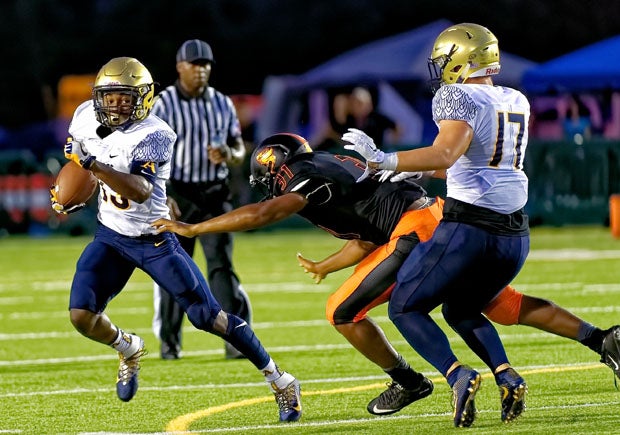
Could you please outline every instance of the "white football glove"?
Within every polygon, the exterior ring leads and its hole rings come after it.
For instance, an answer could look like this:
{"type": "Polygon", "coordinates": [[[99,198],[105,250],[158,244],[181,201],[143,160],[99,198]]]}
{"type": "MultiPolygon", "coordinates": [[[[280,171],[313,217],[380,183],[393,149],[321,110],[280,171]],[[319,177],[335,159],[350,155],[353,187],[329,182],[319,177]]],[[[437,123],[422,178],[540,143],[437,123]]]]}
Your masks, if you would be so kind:
{"type": "Polygon", "coordinates": [[[345,149],[353,150],[357,152],[368,161],[382,161],[383,153],[382,151],[378,150],[372,138],[362,131],[354,128],[349,128],[347,133],[342,136],[342,140],[349,142],[353,145],[344,145],[345,149]]]}
{"type": "Polygon", "coordinates": [[[378,181],[380,182],[384,182],[391,178],[395,173],[395,171],[391,170],[381,170],[375,175],[379,176],[378,181]]]}
{"type": "Polygon", "coordinates": [[[389,179],[390,182],[395,183],[406,179],[419,180],[424,174],[424,172],[398,172],[386,170],[382,170],[377,174],[380,174],[379,182],[383,182],[389,179]]]}
{"type": "Polygon", "coordinates": [[[375,144],[372,138],[362,131],[354,128],[349,128],[347,133],[342,136],[342,140],[349,142],[353,145],[344,145],[344,149],[353,150],[360,154],[366,160],[367,165],[363,174],[358,178],[357,183],[368,177],[372,170],[367,163],[373,163],[373,168],[390,170],[395,171],[398,161],[398,159],[395,153],[389,153],[387,154],[382,151],[377,149],[375,144]]]}
{"type": "MultiPolygon", "coordinates": [[[[344,148],[350,150],[354,150],[364,158],[368,164],[369,161],[376,162],[382,162],[384,158],[384,153],[377,149],[372,138],[362,131],[354,128],[349,128],[347,133],[342,136],[342,140],[349,142],[353,145],[344,145],[344,148]]],[[[370,176],[371,170],[367,163],[364,173],[356,180],[359,182],[370,176]]]]}
{"type": "Polygon", "coordinates": [[[64,154],[66,158],[73,161],[83,168],[88,170],[92,165],[96,158],[89,153],[84,147],[82,142],[71,139],[73,138],[68,138],[66,143],[64,147],[64,154]]]}

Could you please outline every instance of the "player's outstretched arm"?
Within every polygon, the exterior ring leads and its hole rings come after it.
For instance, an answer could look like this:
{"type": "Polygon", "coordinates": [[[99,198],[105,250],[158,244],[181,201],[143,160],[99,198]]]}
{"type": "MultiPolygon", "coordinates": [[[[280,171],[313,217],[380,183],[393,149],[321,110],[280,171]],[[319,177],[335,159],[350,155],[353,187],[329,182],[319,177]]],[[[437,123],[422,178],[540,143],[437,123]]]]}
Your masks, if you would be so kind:
{"type": "Polygon", "coordinates": [[[198,235],[209,233],[244,231],[260,228],[282,220],[296,213],[305,207],[307,200],[301,195],[294,193],[290,193],[260,203],[248,204],[217,217],[195,224],[191,224],[165,219],[159,219],[151,224],[158,233],[169,231],[187,237],[194,237],[198,235]]]}
{"type": "Polygon", "coordinates": [[[473,129],[465,121],[455,120],[442,120],[440,124],[440,130],[431,146],[393,153],[384,153],[376,148],[371,138],[360,130],[351,129],[342,136],[343,140],[352,144],[343,146],[357,152],[367,161],[367,172],[371,170],[390,170],[402,172],[422,172],[446,169],[452,166],[457,159],[466,152],[473,137],[473,129]]]}
{"type": "Polygon", "coordinates": [[[195,233],[194,225],[179,221],[172,220],[163,218],[161,218],[150,224],[155,228],[157,233],[167,232],[171,232],[189,238],[194,237],[199,234],[195,233]]]}
{"type": "Polygon", "coordinates": [[[438,171],[447,169],[453,165],[456,160],[466,152],[473,137],[473,129],[465,121],[453,120],[444,120],[440,122],[440,128],[438,133],[431,146],[427,147],[418,148],[397,153],[398,159],[397,169],[400,171],[438,171]]]}

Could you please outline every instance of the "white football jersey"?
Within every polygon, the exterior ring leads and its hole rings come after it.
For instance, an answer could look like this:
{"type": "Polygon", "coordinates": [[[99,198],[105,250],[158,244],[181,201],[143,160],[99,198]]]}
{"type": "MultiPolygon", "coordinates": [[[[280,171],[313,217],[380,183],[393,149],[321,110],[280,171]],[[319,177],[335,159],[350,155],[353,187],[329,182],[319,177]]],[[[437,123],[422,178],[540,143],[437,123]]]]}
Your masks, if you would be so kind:
{"type": "Polygon", "coordinates": [[[129,173],[135,162],[141,162],[145,164],[144,170],[146,175],[157,174],[151,196],[141,204],[123,197],[103,182],[99,180],[98,213],[98,220],[107,227],[123,235],[134,237],[154,233],[154,229],[149,225],[158,218],[169,218],[169,210],[166,204],[166,181],[170,175],[170,161],[176,134],[164,121],[152,114],[142,121],[134,123],[124,129],[119,129],[102,138],[97,134],[97,129],[103,126],[96,120],[92,101],[87,101],[79,106],[76,110],[69,128],[69,133],[73,139],[81,141],[89,152],[96,157],[97,161],[108,165],[120,172],[129,173]]]}
{"type": "Polygon", "coordinates": [[[461,120],[466,122],[473,128],[473,139],[467,151],[447,171],[447,196],[471,204],[487,208],[503,214],[508,214],[523,208],[527,201],[528,193],[528,179],[523,170],[523,161],[528,141],[528,128],[530,113],[530,106],[525,96],[515,89],[498,86],[471,84],[454,84],[442,86],[434,96],[432,104],[433,118],[438,126],[440,120],[461,120]]]}

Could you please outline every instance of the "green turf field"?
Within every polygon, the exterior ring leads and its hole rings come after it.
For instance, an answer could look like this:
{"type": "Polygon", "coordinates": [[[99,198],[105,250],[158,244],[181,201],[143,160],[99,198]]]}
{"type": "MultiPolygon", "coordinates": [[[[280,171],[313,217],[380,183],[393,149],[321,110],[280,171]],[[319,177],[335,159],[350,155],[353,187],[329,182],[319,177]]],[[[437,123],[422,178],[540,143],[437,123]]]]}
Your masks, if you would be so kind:
{"type": "MultiPolygon", "coordinates": [[[[123,293],[109,305],[108,314],[116,324],[143,337],[152,353],[143,359],[139,392],[130,403],[119,402],[114,391],[118,361],[114,350],[80,336],[71,326],[66,308],[75,262],[89,237],[32,239],[18,236],[0,238],[0,433],[46,434],[157,433],[166,432],[268,434],[428,434],[472,431],[478,434],[517,433],[528,434],[585,434],[620,433],[620,392],[615,388],[612,371],[598,362],[598,355],[577,343],[522,326],[498,327],[512,362],[530,385],[526,413],[508,426],[500,422],[499,395],[493,380],[480,362],[445,325],[437,311],[433,313],[450,338],[457,356],[485,374],[476,400],[480,413],[472,429],[452,428],[449,388],[443,379],[407,345],[387,318],[385,305],[371,313],[409,362],[436,382],[433,395],[391,416],[378,418],[367,413],[365,404],[383,390],[388,377],[354,350],[323,318],[326,298],[348,273],[334,274],[316,286],[297,264],[295,252],[318,259],[339,247],[341,242],[316,229],[289,231],[269,231],[237,234],[235,249],[236,268],[253,302],[255,332],[280,366],[298,377],[302,383],[304,414],[300,423],[277,424],[277,407],[260,373],[246,360],[224,360],[222,341],[184,323],[184,357],[176,362],[158,359],[158,344],[151,330],[152,284],[142,272],[136,273],[123,293]]],[[[603,329],[620,322],[620,242],[612,238],[608,228],[598,227],[533,228],[531,256],[514,284],[522,292],[551,299],[603,329]]]]}

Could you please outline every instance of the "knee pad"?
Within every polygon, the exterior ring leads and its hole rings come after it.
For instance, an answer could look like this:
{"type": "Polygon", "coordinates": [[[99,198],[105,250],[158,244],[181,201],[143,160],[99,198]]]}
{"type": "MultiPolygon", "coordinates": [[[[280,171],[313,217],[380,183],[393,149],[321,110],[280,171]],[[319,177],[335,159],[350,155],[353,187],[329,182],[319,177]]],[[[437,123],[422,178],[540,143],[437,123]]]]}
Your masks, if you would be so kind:
{"type": "Polygon", "coordinates": [[[200,304],[194,303],[188,307],[186,313],[189,321],[198,329],[213,333],[213,326],[221,309],[218,306],[217,311],[206,304],[200,304]]]}
{"type": "Polygon", "coordinates": [[[214,319],[210,332],[222,338],[234,336],[236,332],[247,329],[240,326],[248,326],[247,321],[235,315],[227,313],[221,309],[214,319]]]}

